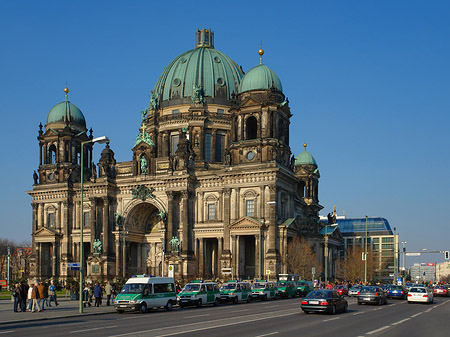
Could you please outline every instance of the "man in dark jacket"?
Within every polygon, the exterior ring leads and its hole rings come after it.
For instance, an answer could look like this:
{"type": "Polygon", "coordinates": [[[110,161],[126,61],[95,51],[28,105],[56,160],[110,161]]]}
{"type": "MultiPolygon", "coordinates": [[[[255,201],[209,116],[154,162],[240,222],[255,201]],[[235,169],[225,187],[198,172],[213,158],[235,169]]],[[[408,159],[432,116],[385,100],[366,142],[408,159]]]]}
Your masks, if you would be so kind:
{"type": "Polygon", "coordinates": [[[26,304],[28,289],[29,288],[25,281],[22,281],[20,285],[20,292],[21,296],[20,305],[20,311],[22,312],[26,312],[26,304]]]}
{"type": "Polygon", "coordinates": [[[95,306],[99,307],[101,305],[102,293],[102,289],[99,282],[97,282],[97,283],[94,287],[94,294],[95,302],[95,306]]]}
{"type": "Polygon", "coordinates": [[[20,293],[20,289],[19,284],[15,284],[14,289],[13,287],[12,295],[14,300],[14,304],[13,310],[14,312],[18,312],[18,307],[21,300],[20,293]]]}

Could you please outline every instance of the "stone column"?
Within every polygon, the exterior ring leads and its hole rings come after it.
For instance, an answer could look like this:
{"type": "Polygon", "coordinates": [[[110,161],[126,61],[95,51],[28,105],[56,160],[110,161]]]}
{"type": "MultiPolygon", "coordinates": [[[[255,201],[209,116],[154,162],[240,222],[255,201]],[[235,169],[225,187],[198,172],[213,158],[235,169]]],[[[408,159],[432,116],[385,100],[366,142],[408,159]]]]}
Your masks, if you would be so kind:
{"type": "Polygon", "coordinates": [[[58,201],[58,206],[56,214],[56,228],[60,233],[61,231],[61,204],[63,203],[59,202],[58,201]]]}
{"type": "Polygon", "coordinates": [[[57,263],[57,256],[56,252],[57,248],[56,242],[55,240],[52,244],[52,276],[58,276],[59,274],[57,270],[57,265],[58,267],[59,263],[57,263]]]}
{"type": "Polygon", "coordinates": [[[213,128],[211,134],[211,162],[216,162],[215,159],[215,153],[216,135],[217,129],[213,128]]]}
{"type": "Polygon", "coordinates": [[[166,191],[166,194],[168,199],[167,206],[168,204],[167,216],[167,220],[166,235],[167,233],[166,240],[166,247],[168,247],[168,242],[172,239],[173,233],[173,210],[174,192],[172,191],[166,191]]]}
{"type": "Polygon", "coordinates": [[[181,239],[182,243],[182,251],[184,255],[188,254],[189,244],[188,229],[189,231],[189,208],[188,210],[189,204],[188,205],[189,197],[189,191],[183,191],[181,192],[182,200],[182,204],[183,210],[181,215],[182,235],[181,239]]]}
{"type": "Polygon", "coordinates": [[[223,194],[223,226],[224,226],[223,230],[224,248],[223,246],[224,252],[225,253],[229,253],[230,251],[230,215],[231,217],[230,210],[230,205],[231,189],[227,188],[222,190],[223,194]]]}
{"type": "Polygon", "coordinates": [[[103,221],[102,225],[103,225],[102,247],[102,251],[103,255],[108,256],[109,252],[109,208],[110,202],[108,197],[104,197],[103,200],[103,221]]]}
{"type": "Polygon", "coordinates": [[[37,217],[38,209],[38,204],[34,202],[31,203],[32,207],[32,220],[33,232],[37,231],[38,227],[38,221],[37,217]]]}
{"type": "Polygon", "coordinates": [[[203,238],[199,238],[199,276],[202,277],[203,277],[205,273],[204,260],[204,255],[205,257],[204,250],[204,240],[203,238]]]}
{"type": "Polygon", "coordinates": [[[39,222],[38,227],[40,228],[44,227],[44,204],[40,203],[39,206],[39,222]]]}
{"type": "Polygon", "coordinates": [[[90,198],[90,204],[91,202],[90,209],[90,216],[89,218],[90,222],[89,226],[90,230],[90,252],[92,255],[93,251],[93,244],[96,237],[96,232],[95,228],[96,220],[96,199],[94,198],[90,198]]]}
{"type": "MultiPolygon", "coordinates": [[[[275,256],[278,252],[276,248],[277,223],[276,222],[276,203],[274,203],[269,205],[270,208],[269,213],[269,232],[268,249],[268,253],[271,254],[275,254],[275,256]]],[[[271,185],[269,186],[270,194],[269,201],[272,202],[276,202],[276,185],[271,185]]]]}
{"type": "Polygon", "coordinates": [[[66,200],[62,202],[62,232],[63,236],[62,241],[62,246],[61,255],[65,257],[67,257],[71,254],[69,232],[69,227],[68,218],[69,214],[68,210],[69,204],[66,200]]]}
{"type": "Polygon", "coordinates": [[[120,234],[119,234],[115,236],[115,271],[116,277],[120,276],[120,261],[121,263],[120,254],[120,243],[121,239],[120,238],[120,234]]]}

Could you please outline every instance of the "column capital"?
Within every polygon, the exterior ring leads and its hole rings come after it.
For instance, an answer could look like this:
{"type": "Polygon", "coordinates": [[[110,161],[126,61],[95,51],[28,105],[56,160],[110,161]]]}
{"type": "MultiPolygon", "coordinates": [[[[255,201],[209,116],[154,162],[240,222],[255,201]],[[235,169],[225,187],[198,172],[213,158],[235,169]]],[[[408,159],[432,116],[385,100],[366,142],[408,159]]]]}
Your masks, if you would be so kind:
{"type": "Polygon", "coordinates": [[[169,199],[174,199],[175,192],[173,191],[166,191],[166,194],[169,199]]]}
{"type": "Polygon", "coordinates": [[[222,190],[223,194],[228,197],[232,196],[231,195],[231,188],[225,188],[223,189],[222,190]]]}

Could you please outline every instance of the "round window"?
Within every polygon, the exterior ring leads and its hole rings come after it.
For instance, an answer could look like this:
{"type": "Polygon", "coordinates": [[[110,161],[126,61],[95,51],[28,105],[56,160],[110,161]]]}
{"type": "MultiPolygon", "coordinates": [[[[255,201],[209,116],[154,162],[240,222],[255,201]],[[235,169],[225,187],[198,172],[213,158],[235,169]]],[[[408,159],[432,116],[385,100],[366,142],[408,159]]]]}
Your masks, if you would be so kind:
{"type": "Polygon", "coordinates": [[[179,86],[181,84],[181,80],[177,78],[176,77],[173,81],[173,83],[175,86],[179,86]]]}
{"type": "Polygon", "coordinates": [[[256,154],[252,151],[249,151],[247,154],[247,159],[250,160],[254,159],[255,155],[256,154]]]}

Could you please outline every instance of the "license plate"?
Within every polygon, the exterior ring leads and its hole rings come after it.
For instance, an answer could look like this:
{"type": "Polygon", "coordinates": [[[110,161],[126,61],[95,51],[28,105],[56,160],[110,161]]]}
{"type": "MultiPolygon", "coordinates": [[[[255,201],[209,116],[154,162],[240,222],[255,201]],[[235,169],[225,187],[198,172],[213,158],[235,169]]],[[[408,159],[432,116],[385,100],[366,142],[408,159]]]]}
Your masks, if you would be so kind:
{"type": "Polygon", "coordinates": [[[309,301],[309,304],[319,304],[319,301],[309,301]]]}
{"type": "Polygon", "coordinates": [[[370,298],[366,298],[368,297],[364,298],[363,299],[363,300],[368,301],[370,301],[370,298]]]}
{"type": "Polygon", "coordinates": [[[119,305],[119,307],[128,307],[125,305],[119,305]]]}

